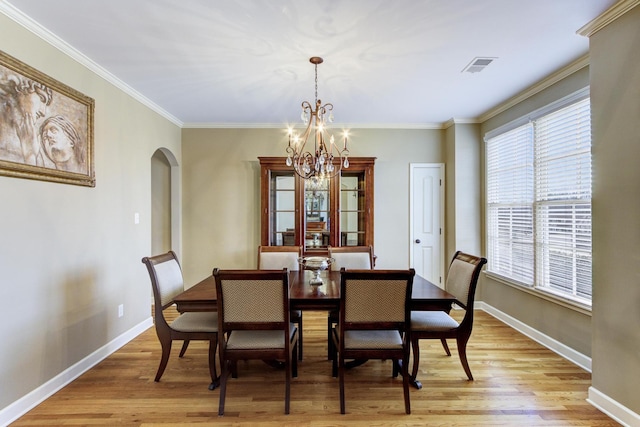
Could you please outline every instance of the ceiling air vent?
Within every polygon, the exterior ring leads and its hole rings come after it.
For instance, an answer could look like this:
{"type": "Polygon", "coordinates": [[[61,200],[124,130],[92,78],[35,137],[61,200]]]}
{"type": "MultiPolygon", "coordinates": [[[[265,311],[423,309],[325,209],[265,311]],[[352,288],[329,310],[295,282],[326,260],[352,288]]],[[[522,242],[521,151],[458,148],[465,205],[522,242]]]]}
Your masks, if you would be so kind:
{"type": "Polygon", "coordinates": [[[476,73],[481,71],[497,58],[483,57],[476,57],[461,71],[463,72],[476,73]]]}

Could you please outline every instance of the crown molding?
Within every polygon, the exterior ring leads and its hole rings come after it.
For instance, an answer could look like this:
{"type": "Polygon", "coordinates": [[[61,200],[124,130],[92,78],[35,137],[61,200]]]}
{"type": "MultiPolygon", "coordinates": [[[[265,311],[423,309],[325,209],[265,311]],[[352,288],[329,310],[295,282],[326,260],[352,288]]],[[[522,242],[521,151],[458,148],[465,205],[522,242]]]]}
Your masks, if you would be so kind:
{"type": "Polygon", "coordinates": [[[73,59],[77,62],[115,86],[130,96],[176,125],[182,128],[183,122],[147,98],[142,95],[134,89],[83,54],[56,35],[48,30],[16,8],[2,0],[0,3],[0,13],[2,13],[12,20],[73,59]]]}
{"type": "MultiPolygon", "coordinates": [[[[440,123],[397,124],[364,123],[354,124],[347,124],[333,123],[331,129],[388,129],[419,130],[443,129],[444,124],[440,123]]],[[[248,123],[183,123],[182,128],[185,129],[270,129],[282,129],[286,128],[286,124],[262,123],[264,124],[248,123]]]]}
{"type": "Polygon", "coordinates": [[[447,121],[443,123],[442,124],[440,128],[440,129],[445,130],[452,126],[456,125],[457,124],[480,124],[481,122],[477,119],[460,119],[452,118],[447,121]]]}
{"type": "Polygon", "coordinates": [[[535,84],[524,91],[491,109],[479,117],[478,117],[477,121],[481,123],[503,112],[558,82],[572,74],[589,65],[589,55],[587,54],[535,84]]]}
{"type": "Polygon", "coordinates": [[[640,4],[640,0],[621,0],[615,4],[603,13],[579,29],[576,33],[586,37],[590,37],[597,32],[616,20],[624,14],[640,4]]]}

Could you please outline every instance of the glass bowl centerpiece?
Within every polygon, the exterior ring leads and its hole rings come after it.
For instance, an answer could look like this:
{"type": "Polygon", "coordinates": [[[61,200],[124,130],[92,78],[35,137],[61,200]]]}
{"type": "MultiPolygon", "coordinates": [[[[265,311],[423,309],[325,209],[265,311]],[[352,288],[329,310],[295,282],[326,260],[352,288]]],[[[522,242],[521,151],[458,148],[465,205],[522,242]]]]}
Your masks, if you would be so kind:
{"type": "Polygon", "coordinates": [[[314,276],[310,280],[310,285],[319,286],[323,284],[323,282],[320,276],[321,271],[328,269],[331,264],[335,261],[333,258],[321,256],[311,256],[307,257],[301,257],[297,260],[304,270],[309,270],[314,272],[314,276]]]}

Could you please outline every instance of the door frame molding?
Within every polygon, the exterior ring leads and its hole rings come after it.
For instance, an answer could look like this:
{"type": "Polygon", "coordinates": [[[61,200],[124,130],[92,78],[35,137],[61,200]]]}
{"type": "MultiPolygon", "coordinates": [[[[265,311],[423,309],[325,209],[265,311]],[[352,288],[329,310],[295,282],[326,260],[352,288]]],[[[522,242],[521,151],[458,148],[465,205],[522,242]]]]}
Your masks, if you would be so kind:
{"type": "Polygon", "coordinates": [[[439,211],[441,231],[439,240],[440,252],[440,259],[441,283],[436,283],[437,286],[444,287],[445,265],[445,254],[444,250],[445,234],[444,230],[445,228],[445,163],[410,163],[409,190],[409,237],[408,241],[409,247],[409,268],[414,267],[414,247],[413,240],[414,232],[413,228],[414,212],[414,203],[413,196],[415,169],[427,167],[439,169],[441,182],[440,189],[440,213],[439,211]]]}

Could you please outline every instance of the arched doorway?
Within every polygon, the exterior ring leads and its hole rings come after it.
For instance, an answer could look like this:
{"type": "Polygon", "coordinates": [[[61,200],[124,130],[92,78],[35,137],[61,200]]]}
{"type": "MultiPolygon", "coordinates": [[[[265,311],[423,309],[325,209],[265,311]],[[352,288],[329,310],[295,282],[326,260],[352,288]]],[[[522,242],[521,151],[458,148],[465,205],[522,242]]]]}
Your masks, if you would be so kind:
{"type": "Polygon", "coordinates": [[[154,152],[151,158],[151,249],[153,254],[164,253],[171,249],[180,254],[181,250],[180,217],[180,200],[179,167],[175,155],[163,147],[154,152]]]}

